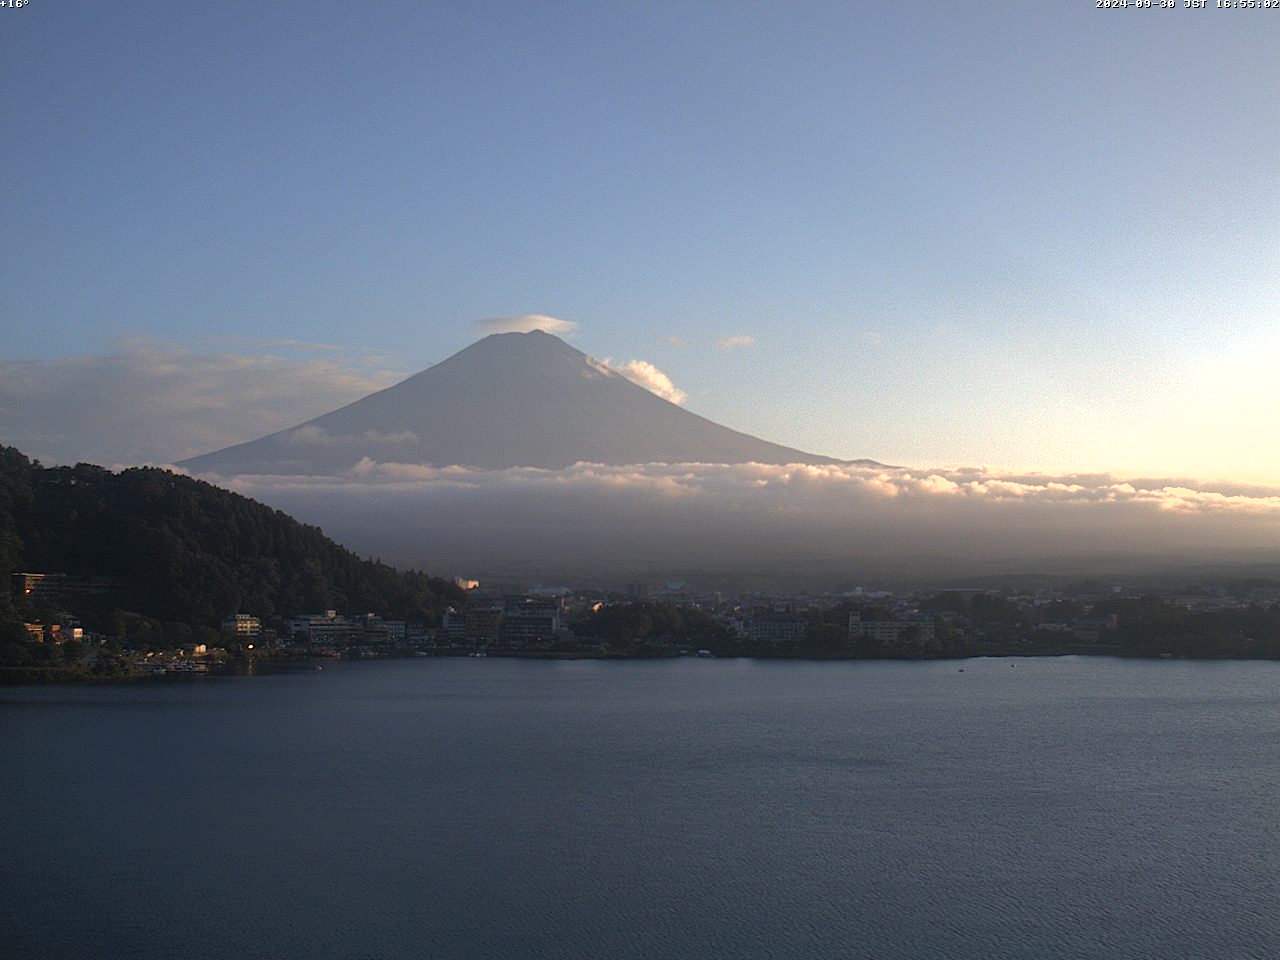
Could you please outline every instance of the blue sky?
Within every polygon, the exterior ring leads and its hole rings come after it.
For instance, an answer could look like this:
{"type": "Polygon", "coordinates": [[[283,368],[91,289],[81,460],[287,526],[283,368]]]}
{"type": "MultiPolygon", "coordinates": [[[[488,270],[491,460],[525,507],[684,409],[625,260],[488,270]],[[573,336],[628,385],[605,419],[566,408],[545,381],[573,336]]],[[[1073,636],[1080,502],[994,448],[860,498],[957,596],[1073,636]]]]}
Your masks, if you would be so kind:
{"type": "Polygon", "coordinates": [[[1050,4],[646,3],[103,3],[35,1],[0,12],[1,216],[7,227],[0,282],[6,360],[39,367],[118,354],[139,342],[197,354],[273,354],[302,364],[317,354],[285,340],[341,346],[325,362],[410,374],[466,346],[486,318],[539,312],[577,323],[570,341],[592,355],[652,362],[688,395],[688,408],[739,429],[811,451],[901,463],[1182,474],[1280,483],[1280,401],[1271,385],[1280,355],[1280,10],[1098,10],[1090,0],[1050,4]],[[753,342],[730,350],[716,344],[735,335],[753,342]]]}

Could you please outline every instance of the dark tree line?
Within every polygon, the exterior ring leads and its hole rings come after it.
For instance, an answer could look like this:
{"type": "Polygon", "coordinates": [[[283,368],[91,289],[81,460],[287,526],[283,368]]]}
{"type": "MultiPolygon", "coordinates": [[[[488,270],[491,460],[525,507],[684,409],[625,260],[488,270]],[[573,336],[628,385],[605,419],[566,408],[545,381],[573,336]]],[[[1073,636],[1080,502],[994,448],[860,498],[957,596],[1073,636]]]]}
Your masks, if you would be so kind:
{"type": "Polygon", "coordinates": [[[115,473],[93,465],[46,468],[10,448],[0,448],[0,563],[6,576],[16,570],[64,573],[75,577],[110,577],[120,584],[110,595],[84,600],[78,613],[95,628],[109,633],[123,610],[165,622],[214,627],[231,612],[251,613],[266,620],[330,608],[352,613],[373,612],[395,618],[435,621],[448,603],[461,603],[462,593],[449,582],[362,559],[327,538],[318,527],[301,524],[284,513],[202,481],[154,468],[137,468],[115,473]]]}
{"type": "Polygon", "coordinates": [[[1148,596],[1137,598],[1117,598],[1100,601],[1092,608],[1095,615],[1115,615],[1118,621],[1117,638],[1122,652],[1140,655],[1163,654],[1192,657],[1255,657],[1280,658],[1280,603],[1267,607],[1260,605],[1217,611],[1193,611],[1180,604],[1167,602],[1155,597],[1148,596]]]}

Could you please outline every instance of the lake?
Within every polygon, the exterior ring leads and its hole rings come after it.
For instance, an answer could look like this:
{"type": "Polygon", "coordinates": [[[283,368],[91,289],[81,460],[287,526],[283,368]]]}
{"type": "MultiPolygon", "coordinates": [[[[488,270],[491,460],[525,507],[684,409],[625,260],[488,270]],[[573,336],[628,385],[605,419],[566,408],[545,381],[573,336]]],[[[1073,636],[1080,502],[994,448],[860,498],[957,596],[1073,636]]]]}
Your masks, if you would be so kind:
{"type": "Polygon", "coordinates": [[[33,958],[872,958],[1272,958],[1280,955],[1280,664],[1061,658],[915,663],[718,660],[520,661],[491,658],[345,662],[248,677],[195,677],[115,686],[0,688],[0,802],[5,822],[0,878],[4,955],[33,958]]]}

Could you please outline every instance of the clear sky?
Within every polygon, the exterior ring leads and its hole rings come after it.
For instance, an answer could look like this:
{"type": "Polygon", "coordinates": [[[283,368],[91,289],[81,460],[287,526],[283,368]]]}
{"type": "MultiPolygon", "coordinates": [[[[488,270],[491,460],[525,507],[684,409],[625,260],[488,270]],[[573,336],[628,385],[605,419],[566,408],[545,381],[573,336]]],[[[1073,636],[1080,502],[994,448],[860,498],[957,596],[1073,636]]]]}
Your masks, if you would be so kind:
{"type": "Polygon", "coordinates": [[[1280,9],[1097,9],[1094,0],[1023,3],[573,3],[225,2],[202,4],[33,0],[20,9],[0,8],[0,177],[2,357],[34,368],[73,361],[94,377],[93,359],[147,344],[206,354],[303,356],[307,348],[282,341],[338,345],[335,363],[376,354],[388,369],[410,374],[468,345],[486,318],[539,312],[576,323],[570,342],[595,356],[654,363],[704,416],[775,441],[831,455],[907,463],[1178,474],[1280,483],[1280,66],[1280,9]]]}

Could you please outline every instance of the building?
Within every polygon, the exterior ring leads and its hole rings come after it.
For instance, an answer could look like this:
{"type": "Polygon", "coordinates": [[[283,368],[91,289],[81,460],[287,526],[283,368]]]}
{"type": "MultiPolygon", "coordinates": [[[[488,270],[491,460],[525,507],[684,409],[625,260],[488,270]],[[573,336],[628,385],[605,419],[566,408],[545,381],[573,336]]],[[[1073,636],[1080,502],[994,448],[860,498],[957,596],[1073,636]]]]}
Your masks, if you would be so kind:
{"type": "Polygon", "coordinates": [[[863,621],[857,613],[850,614],[849,631],[851,641],[865,639],[874,645],[889,646],[898,644],[908,637],[921,644],[931,642],[935,636],[934,621],[930,618],[920,617],[902,620],[882,621],[863,621]]]}
{"type": "Polygon", "coordinates": [[[71,641],[83,642],[86,638],[85,632],[77,619],[66,613],[58,614],[53,622],[46,624],[40,621],[23,623],[29,642],[42,643],[47,642],[58,645],[71,641]]]}
{"type": "Polygon", "coordinates": [[[501,637],[504,643],[523,645],[532,642],[549,641],[561,632],[561,605],[558,599],[547,597],[525,597],[506,599],[501,630],[501,637]]]}
{"type": "Polygon", "coordinates": [[[475,608],[466,611],[465,618],[464,634],[466,642],[473,644],[484,644],[497,642],[500,638],[504,619],[504,608],[500,606],[475,608]]]}
{"type": "Polygon", "coordinates": [[[400,646],[404,644],[406,638],[407,628],[406,622],[401,620],[385,620],[372,612],[355,619],[354,623],[359,629],[359,642],[363,644],[392,645],[400,646]]]}
{"type": "Polygon", "coordinates": [[[286,625],[294,642],[305,642],[314,646],[337,647],[359,642],[362,633],[360,625],[349,621],[346,617],[338,615],[335,610],[328,610],[321,614],[314,614],[291,619],[286,625]]]}
{"type": "Polygon", "coordinates": [[[466,633],[466,619],[465,612],[449,607],[444,613],[442,621],[442,632],[450,644],[459,645],[465,641],[466,633]]]}
{"type": "Polygon", "coordinates": [[[262,632],[262,624],[260,618],[247,614],[238,613],[225,619],[222,623],[222,632],[224,636],[231,637],[239,641],[252,642],[258,639],[262,632]]]}
{"type": "Polygon", "coordinates": [[[50,604],[67,603],[88,598],[105,596],[122,589],[123,582],[117,578],[71,576],[61,573],[27,572],[16,572],[11,575],[11,592],[15,599],[50,604]]]}
{"type": "Polygon", "coordinates": [[[747,635],[753,643],[801,643],[807,638],[808,623],[802,615],[793,610],[758,609],[754,611],[750,620],[747,624],[747,635]]]}
{"type": "Polygon", "coordinates": [[[504,606],[491,606],[489,607],[476,607],[461,611],[451,607],[446,610],[442,622],[442,632],[451,645],[481,645],[499,642],[505,615],[504,606]]]}
{"type": "Polygon", "coordinates": [[[11,588],[15,598],[35,602],[54,603],[62,598],[65,574],[50,574],[39,572],[14,572],[11,577],[11,588]]]}

